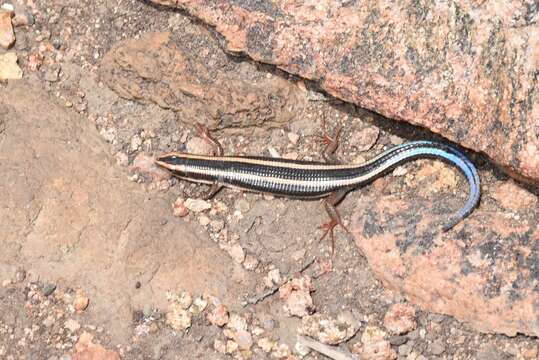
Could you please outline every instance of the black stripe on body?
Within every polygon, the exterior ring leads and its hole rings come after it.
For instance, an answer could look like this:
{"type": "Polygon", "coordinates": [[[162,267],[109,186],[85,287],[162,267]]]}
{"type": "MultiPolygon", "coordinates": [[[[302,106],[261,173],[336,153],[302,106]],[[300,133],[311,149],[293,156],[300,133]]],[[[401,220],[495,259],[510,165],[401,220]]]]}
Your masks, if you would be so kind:
{"type": "Polygon", "coordinates": [[[256,157],[216,157],[177,153],[166,154],[157,159],[158,164],[172,171],[176,176],[193,181],[215,182],[224,185],[228,185],[248,190],[286,196],[310,198],[323,196],[340,189],[357,187],[369,182],[387,173],[399,165],[420,158],[432,158],[444,161],[456,167],[467,179],[469,186],[469,196],[465,206],[451,218],[443,230],[448,230],[469,214],[478,204],[480,196],[480,181],[476,168],[466,156],[454,147],[442,143],[427,141],[415,141],[396,146],[387,150],[365,163],[356,165],[334,165],[316,162],[256,157]]]}
{"type": "MultiPolygon", "coordinates": [[[[221,184],[226,184],[254,191],[286,196],[303,197],[317,197],[347,186],[332,186],[331,181],[354,178],[362,169],[357,168],[349,169],[334,169],[328,170],[306,169],[297,169],[280,166],[272,166],[238,162],[232,162],[209,159],[192,159],[186,158],[176,162],[186,166],[186,173],[177,172],[177,176],[199,180],[208,181],[212,180],[221,184]],[[222,176],[209,175],[210,172],[222,172],[222,176]],[[285,183],[289,180],[297,183],[285,183]],[[282,180],[283,184],[275,180],[282,180]]],[[[300,164],[312,164],[307,161],[300,164]]]]}

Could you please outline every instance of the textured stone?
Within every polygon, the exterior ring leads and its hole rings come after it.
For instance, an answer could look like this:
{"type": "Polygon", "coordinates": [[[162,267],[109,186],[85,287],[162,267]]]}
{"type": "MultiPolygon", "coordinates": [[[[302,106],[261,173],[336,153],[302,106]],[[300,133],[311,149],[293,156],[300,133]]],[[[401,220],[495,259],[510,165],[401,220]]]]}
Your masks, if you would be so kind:
{"type": "Polygon", "coordinates": [[[17,62],[18,59],[16,53],[11,52],[4,54],[0,54],[0,80],[21,79],[23,74],[22,71],[18,65],[17,62]]]}
{"type": "Polygon", "coordinates": [[[361,359],[370,360],[393,360],[397,358],[397,354],[391,347],[389,341],[385,340],[386,333],[382,330],[374,326],[367,326],[361,337],[361,343],[357,343],[352,346],[352,351],[360,356],[361,359]]]}
{"type": "Polygon", "coordinates": [[[112,350],[109,350],[98,344],[94,344],[92,335],[87,333],[83,333],[80,337],[78,341],[75,345],[75,353],[73,356],[73,360],[120,360],[120,357],[118,353],[112,350]]]}
{"type": "Polygon", "coordinates": [[[170,304],[169,310],[166,315],[166,323],[174,329],[181,331],[188,329],[191,325],[191,314],[187,310],[183,309],[181,305],[176,303],[170,304]]]}
{"type": "Polygon", "coordinates": [[[15,41],[15,37],[11,20],[13,16],[13,12],[10,11],[0,10],[0,47],[6,49],[10,48],[15,41]]]}
{"type": "Polygon", "coordinates": [[[237,73],[213,70],[205,63],[199,61],[182,49],[181,44],[173,40],[171,33],[149,33],[136,40],[129,40],[119,44],[106,55],[100,68],[102,80],[113,90],[123,97],[129,99],[155,102],[158,106],[176,111],[182,120],[192,124],[199,122],[206,124],[210,129],[232,127],[264,126],[268,127],[286,124],[292,117],[290,109],[297,105],[296,88],[290,83],[278,77],[274,77],[253,83],[241,79],[237,73]]]}
{"type": "Polygon", "coordinates": [[[416,325],[415,314],[415,310],[411,305],[399,303],[392,306],[384,316],[384,324],[385,328],[395,334],[404,334],[415,329],[416,325]]]}
{"type": "MultiPolygon", "coordinates": [[[[512,336],[518,333],[539,336],[539,237],[539,211],[536,206],[522,206],[503,201],[509,208],[499,208],[496,201],[485,201],[470,216],[446,234],[439,230],[447,215],[462,205],[462,195],[456,198],[430,199],[428,188],[437,182],[426,178],[398,195],[390,194],[367,195],[360,197],[351,226],[357,245],[366,257],[373,272],[388,288],[404,293],[410,302],[417,304],[424,310],[451,315],[483,332],[499,332],[512,336]]],[[[497,189],[507,189],[513,186],[511,181],[505,185],[497,185],[497,189]]],[[[527,192],[523,191],[519,198],[528,199],[527,192]]]]}
{"type": "Polygon", "coordinates": [[[372,110],[387,117],[421,125],[467,147],[483,152],[513,175],[539,182],[539,94],[536,77],[539,64],[539,28],[536,24],[537,8],[523,1],[497,2],[419,2],[410,0],[400,2],[323,0],[315,3],[285,0],[273,1],[250,1],[246,0],[210,2],[199,0],[152,0],[156,3],[182,8],[213,27],[223,36],[230,52],[247,54],[255,60],[275,65],[289,72],[318,82],[323,89],[334,96],[372,110]]]}
{"type": "Polygon", "coordinates": [[[216,306],[216,308],[211,311],[207,316],[209,322],[214,325],[221,327],[227,324],[229,320],[229,315],[227,307],[221,304],[221,305],[216,306]]]}
{"type": "Polygon", "coordinates": [[[356,334],[360,324],[358,321],[349,316],[342,314],[335,319],[321,314],[313,314],[315,315],[303,317],[301,325],[298,330],[298,333],[314,338],[326,344],[335,345],[346,341],[356,334]]]}
{"type": "Polygon", "coordinates": [[[290,316],[302,317],[312,313],[315,309],[310,292],[314,290],[312,285],[312,281],[310,277],[304,275],[298,278],[294,278],[279,288],[279,298],[285,302],[283,307],[286,313],[290,316]]]}

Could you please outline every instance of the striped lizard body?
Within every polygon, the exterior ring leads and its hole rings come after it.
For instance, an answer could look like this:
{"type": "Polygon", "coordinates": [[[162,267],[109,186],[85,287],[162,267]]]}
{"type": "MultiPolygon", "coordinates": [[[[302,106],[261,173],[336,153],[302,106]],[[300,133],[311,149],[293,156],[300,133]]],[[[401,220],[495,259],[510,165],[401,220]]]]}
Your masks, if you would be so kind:
{"type": "Polygon", "coordinates": [[[469,185],[468,198],[465,204],[459,211],[452,215],[442,229],[446,232],[471,213],[480,200],[480,182],[477,170],[469,159],[456,148],[442,143],[430,141],[413,141],[390,148],[367,162],[360,164],[333,164],[261,157],[241,156],[207,156],[176,152],[168,153],[157,158],[156,163],[169,170],[177,177],[191,181],[216,184],[213,193],[222,186],[236,187],[245,190],[298,198],[321,198],[334,194],[329,202],[330,209],[325,206],[333,221],[333,227],[337,224],[343,225],[334,207],[350,190],[366,184],[387,173],[400,164],[420,158],[432,158],[441,160],[454,166],[463,174],[469,185]]]}

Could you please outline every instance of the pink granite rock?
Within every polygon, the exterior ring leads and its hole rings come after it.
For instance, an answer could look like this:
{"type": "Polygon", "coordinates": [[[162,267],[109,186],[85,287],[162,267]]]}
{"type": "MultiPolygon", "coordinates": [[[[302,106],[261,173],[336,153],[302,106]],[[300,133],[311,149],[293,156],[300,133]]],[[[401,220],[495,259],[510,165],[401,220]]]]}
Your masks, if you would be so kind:
{"type": "Polygon", "coordinates": [[[228,51],[247,54],[255,60],[275,65],[289,72],[319,82],[322,88],[334,96],[372,110],[385,116],[423,126],[467,147],[486,154],[513,176],[539,183],[539,92],[537,88],[537,72],[539,68],[539,28],[536,23],[537,10],[526,1],[494,2],[470,2],[466,1],[421,3],[412,0],[397,2],[328,0],[311,2],[289,0],[267,1],[237,0],[231,1],[170,0],[152,0],[153,2],[183,9],[215,28],[225,38],[228,51]]]}
{"type": "MultiPolygon", "coordinates": [[[[389,288],[405,294],[409,301],[428,311],[452,315],[459,320],[470,323],[475,329],[485,332],[498,332],[513,336],[518,333],[539,336],[539,210],[535,207],[526,207],[512,201],[506,201],[495,193],[496,202],[484,195],[481,207],[473,212],[471,216],[446,233],[440,232],[439,227],[451,212],[458,208],[457,199],[450,199],[441,192],[435,196],[419,189],[435,188],[434,182],[425,179],[417,181],[398,195],[373,191],[360,197],[351,227],[358,246],[365,255],[374,274],[389,288]],[[503,209],[498,205],[497,201],[503,201],[503,209]]],[[[534,198],[527,190],[520,189],[519,198],[524,199],[534,198]]],[[[511,181],[494,185],[495,189],[503,189],[513,186],[511,181]]]]}

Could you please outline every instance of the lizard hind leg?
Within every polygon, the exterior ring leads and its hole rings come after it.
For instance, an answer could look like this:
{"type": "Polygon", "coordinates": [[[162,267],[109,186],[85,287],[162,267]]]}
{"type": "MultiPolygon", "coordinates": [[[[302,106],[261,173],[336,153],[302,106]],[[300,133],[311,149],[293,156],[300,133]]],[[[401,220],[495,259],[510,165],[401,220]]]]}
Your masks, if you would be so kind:
{"type": "Polygon", "coordinates": [[[346,226],[342,222],[341,216],[336,208],[337,205],[341,202],[344,197],[351,189],[345,188],[346,189],[341,189],[331,193],[328,197],[323,200],[325,209],[328,214],[330,218],[329,222],[323,224],[321,227],[324,231],[320,241],[324,239],[329,232],[331,242],[332,254],[333,256],[335,245],[334,233],[333,231],[336,226],[341,226],[347,233],[351,233],[346,226]]]}

